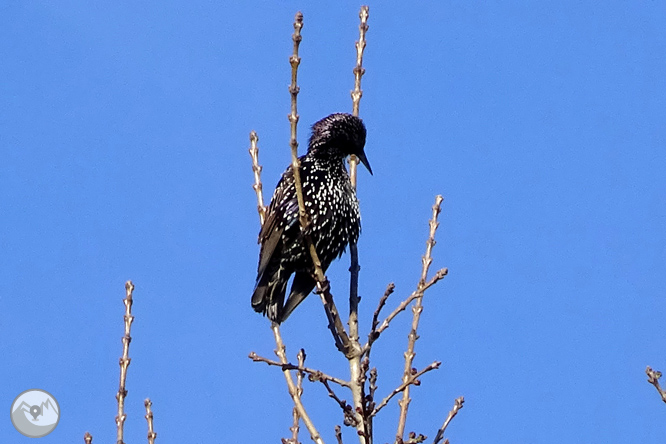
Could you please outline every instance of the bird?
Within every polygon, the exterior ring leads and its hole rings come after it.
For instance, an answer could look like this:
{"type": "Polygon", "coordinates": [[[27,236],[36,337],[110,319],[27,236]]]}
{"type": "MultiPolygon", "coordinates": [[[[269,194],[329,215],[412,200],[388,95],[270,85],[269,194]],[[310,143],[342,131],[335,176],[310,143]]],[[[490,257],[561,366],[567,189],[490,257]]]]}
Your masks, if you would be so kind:
{"type": "MultiPolygon", "coordinates": [[[[372,175],[372,170],[365,154],[366,128],[361,118],[346,113],[334,113],[313,124],[306,154],[299,158],[299,170],[305,209],[310,218],[306,233],[315,245],[324,273],[335,258],[342,256],[348,244],[357,242],[361,231],[359,204],[344,163],[346,157],[354,154],[372,175]]],[[[312,259],[301,233],[298,204],[293,169],[291,164],[282,175],[273,194],[259,236],[260,251],[256,282],[251,301],[253,309],[279,324],[285,321],[292,312],[313,290],[316,284],[312,259]],[[287,284],[293,273],[294,277],[289,294],[285,302],[287,284]]]]}

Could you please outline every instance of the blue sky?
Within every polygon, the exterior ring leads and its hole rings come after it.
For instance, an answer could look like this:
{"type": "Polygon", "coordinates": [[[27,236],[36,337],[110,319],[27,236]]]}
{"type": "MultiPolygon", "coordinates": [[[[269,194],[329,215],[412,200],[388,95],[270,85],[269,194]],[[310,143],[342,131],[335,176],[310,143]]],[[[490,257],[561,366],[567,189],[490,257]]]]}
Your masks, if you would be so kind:
{"type": "MultiPolygon", "coordinates": [[[[358,184],[364,225],[360,242],[362,334],[367,334],[371,314],[388,281],[398,285],[392,305],[416,287],[434,195],[445,196],[433,268],[448,267],[451,273],[426,296],[415,366],[442,359],[442,369],[426,375],[414,394],[407,428],[433,437],[456,397],[464,394],[467,403],[446,432],[452,443],[665,442],[666,408],[643,374],[646,364],[666,371],[664,324],[666,273],[666,112],[666,8],[662,2],[503,2],[455,1],[426,3],[383,2],[371,5],[361,112],[368,129],[366,152],[376,175],[361,170],[358,184]]],[[[275,442],[289,433],[291,405],[281,373],[246,359],[250,350],[271,358],[274,345],[267,321],[249,307],[256,272],[258,223],[250,169],[248,131],[258,130],[267,199],[289,160],[289,67],[293,14],[300,9],[305,14],[299,83],[300,141],[303,149],[310,124],[330,113],[349,110],[359,3],[341,2],[334,7],[292,2],[223,3],[219,2],[8,2],[0,4],[0,305],[1,401],[8,409],[14,397],[28,388],[44,388],[57,398],[63,412],[57,429],[40,443],[76,442],[89,430],[98,442],[113,442],[125,279],[136,284],[127,405],[126,442],[144,441],[143,398],[152,397],[158,443],[275,442]]],[[[345,363],[334,351],[319,300],[310,296],[282,329],[291,356],[305,346],[309,364],[344,377],[345,363]]],[[[389,329],[373,351],[382,396],[398,385],[409,319],[405,316],[389,329]]],[[[304,399],[328,442],[334,442],[332,427],[342,421],[338,408],[318,385],[307,384],[304,399]]],[[[398,407],[393,403],[376,424],[376,442],[388,442],[394,434],[398,407]]],[[[344,300],[348,262],[347,255],[329,270],[334,294],[344,300]]],[[[0,421],[0,441],[15,443],[29,442],[12,428],[8,415],[0,421]]]]}

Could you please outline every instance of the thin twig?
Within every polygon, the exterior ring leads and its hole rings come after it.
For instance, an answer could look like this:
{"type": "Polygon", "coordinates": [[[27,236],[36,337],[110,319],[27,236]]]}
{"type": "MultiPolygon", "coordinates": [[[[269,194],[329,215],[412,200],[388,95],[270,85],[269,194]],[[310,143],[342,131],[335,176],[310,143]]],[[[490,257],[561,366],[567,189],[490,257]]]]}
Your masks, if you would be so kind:
{"type": "Polygon", "coordinates": [[[290,124],[291,133],[290,142],[292,157],[292,166],[296,189],[299,209],[299,215],[302,231],[307,225],[305,207],[302,192],[302,188],[299,168],[297,132],[297,127],[299,116],[297,113],[297,96],[300,90],[297,81],[298,68],[301,60],[298,54],[301,41],[302,41],[301,30],[303,26],[303,15],[300,11],[295,15],[294,28],[294,34],[292,35],[293,45],[293,53],[289,60],[291,67],[291,83],[289,87],[289,91],[291,96],[291,111],[288,117],[290,124]]]}
{"type": "MultiPolygon", "coordinates": [[[[352,114],[358,118],[360,102],[362,96],[361,81],[365,71],[363,67],[363,56],[366,45],[366,40],[365,36],[369,27],[367,23],[369,16],[369,6],[362,6],[359,15],[360,20],[359,29],[359,39],[356,43],[356,64],[353,70],[355,80],[354,89],[351,93],[353,109],[352,114]]],[[[355,189],[356,187],[356,172],[358,160],[355,156],[351,156],[349,161],[350,167],[350,179],[355,189]]]]}
{"type": "Polygon", "coordinates": [[[314,246],[309,235],[305,235],[304,238],[310,249],[311,256],[315,265],[315,269],[316,287],[315,292],[319,295],[325,310],[328,321],[328,327],[332,334],[337,348],[340,351],[348,358],[352,357],[356,352],[352,345],[349,337],[343,325],[332,295],[330,292],[330,283],[324,275],[314,246]],[[317,274],[321,271],[321,275],[317,274]],[[323,281],[319,279],[323,277],[323,281]]]}
{"type": "Polygon", "coordinates": [[[119,362],[120,366],[120,376],[119,389],[116,397],[118,405],[118,413],[115,419],[117,427],[117,444],[124,444],[123,438],[124,428],[124,422],[126,418],[124,411],[124,402],[127,394],[126,385],[127,370],[131,360],[129,357],[129,347],[131,340],[130,332],[132,323],[134,318],[131,313],[131,309],[133,302],[132,296],[134,287],[131,281],[127,281],[125,285],[126,292],[126,296],[123,301],[125,306],[124,323],[124,336],[122,337],[123,349],[122,355],[119,362]]]}
{"type": "Polygon", "coordinates": [[[390,283],[385,291],[378,304],[378,306],[373,315],[371,333],[376,331],[379,324],[378,318],[390,295],[394,292],[395,288],[395,283],[390,283]]]}
{"type": "MultiPolygon", "coordinates": [[[[426,243],[426,251],[422,260],[422,271],[417,290],[419,294],[412,309],[413,313],[413,317],[411,330],[408,336],[408,346],[405,355],[405,365],[403,375],[403,383],[409,380],[413,361],[415,354],[414,349],[417,338],[417,330],[421,314],[423,307],[422,302],[424,289],[427,279],[428,270],[432,261],[431,253],[435,243],[435,236],[438,225],[438,216],[441,211],[442,195],[437,195],[432,210],[432,217],[429,224],[430,230],[428,239],[426,243]]],[[[408,384],[404,389],[402,398],[399,402],[400,412],[396,437],[402,439],[404,435],[404,431],[409,405],[411,401],[409,396],[410,388],[408,384]]]]}
{"type": "MultiPolygon", "coordinates": [[[[296,407],[294,407],[292,412],[293,420],[292,426],[290,429],[292,432],[292,436],[291,440],[292,444],[299,444],[298,435],[300,429],[299,424],[300,416],[296,407]]],[[[304,373],[301,369],[297,373],[297,390],[299,397],[302,397],[303,391],[303,384],[304,373]]],[[[304,349],[300,348],[297,358],[300,368],[304,367],[304,364],[306,355],[304,349]]]]}
{"type": "Polygon", "coordinates": [[[337,384],[344,387],[349,387],[349,382],[326,374],[318,370],[289,363],[284,364],[258,355],[254,352],[251,352],[248,357],[255,362],[263,362],[269,365],[281,367],[284,370],[297,370],[310,374],[309,378],[311,381],[326,380],[337,384]]]}
{"type": "MultiPolygon", "coordinates": [[[[318,444],[323,444],[324,442],[311,419],[307,413],[303,404],[296,385],[294,382],[290,371],[286,369],[283,369],[283,373],[288,386],[288,390],[300,417],[303,421],[311,436],[311,439],[318,444]]],[[[273,322],[271,326],[276,342],[276,348],[275,353],[278,357],[283,365],[288,363],[286,356],[286,348],[284,344],[280,333],[279,324],[273,322]]]]}
{"type": "Polygon", "coordinates": [[[432,370],[440,368],[441,362],[439,361],[435,361],[420,371],[414,373],[410,375],[409,380],[405,381],[395,389],[386,397],[382,401],[372,412],[369,416],[375,416],[382,408],[386,406],[391,399],[396,395],[405,390],[408,386],[413,385],[419,385],[420,381],[417,379],[424,374],[432,370]]]}
{"type": "Polygon", "coordinates": [[[338,444],[343,444],[342,438],[341,427],[338,425],[336,425],[335,428],[335,433],[337,441],[338,444]]]}
{"type": "MultiPolygon", "coordinates": [[[[448,415],[442,426],[438,431],[432,444],[438,444],[441,440],[446,429],[451,420],[455,417],[458,412],[463,406],[464,401],[464,397],[461,396],[455,400],[454,405],[448,414],[448,415]]],[[[447,439],[444,444],[448,443],[447,439]]]]}
{"type": "Polygon", "coordinates": [[[663,374],[659,371],[655,371],[649,366],[647,366],[646,371],[648,378],[648,382],[654,386],[660,394],[662,401],[666,403],[666,391],[661,388],[659,382],[659,380],[663,374]]]}
{"type": "Polygon", "coordinates": [[[380,334],[390,326],[390,322],[401,312],[407,308],[411,302],[420,297],[422,297],[426,290],[433,286],[449,273],[447,268],[442,268],[436,272],[434,276],[421,288],[415,291],[406,299],[399,304],[394,311],[389,314],[375,331],[370,333],[368,342],[363,348],[364,354],[368,354],[374,342],[379,338],[380,334]]]}
{"type": "Polygon", "coordinates": [[[373,411],[375,407],[374,398],[377,388],[377,382],[378,374],[377,370],[374,366],[370,371],[369,383],[369,400],[368,407],[373,411]]]}
{"type": "Polygon", "coordinates": [[[299,118],[297,111],[297,96],[300,90],[297,83],[298,67],[301,59],[298,54],[300,42],[302,41],[301,30],[303,26],[303,14],[299,11],[295,16],[293,40],[293,53],[289,60],[291,65],[291,82],[289,89],[291,96],[291,111],[288,117],[290,123],[291,133],[290,140],[292,163],[292,167],[299,210],[299,221],[302,235],[313,262],[314,274],[316,281],[316,291],[321,297],[329,322],[329,327],[333,335],[337,347],[347,355],[350,351],[349,339],[341,321],[330,291],[330,284],[325,275],[315,247],[308,232],[310,221],[305,209],[300,171],[300,163],[298,157],[297,126],[299,118]]]}
{"type": "Polygon", "coordinates": [[[92,444],[93,438],[93,437],[89,432],[85,432],[84,437],[84,442],[87,444],[92,444]]]}
{"type": "Polygon", "coordinates": [[[390,283],[387,287],[384,294],[380,299],[377,307],[373,315],[372,323],[370,332],[368,335],[368,340],[366,344],[363,349],[365,356],[369,358],[371,345],[378,338],[380,333],[376,331],[379,324],[378,318],[390,295],[394,292],[395,288],[395,283],[390,283]]]}
{"type": "Polygon", "coordinates": [[[249,151],[252,161],[252,168],[254,175],[254,180],[253,189],[255,190],[257,198],[257,208],[259,215],[261,225],[263,225],[267,209],[264,203],[261,178],[262,167],[259,163],[258,158],[258,136],[255,131],[251,131],[249,136],[251,145],[249,151]]]}
{"type": "Polygon", "coordinates": [[[417,444],[425,442],[425,440],[428,438],[424,435],[420,434],[418,435],[414,432],[410,432],[408,435],[408,440],[403,442],[402,444],[417,444]]]}
{"type": "MultiPolygon", "coordinates": [[[[361,348],[359,342],[358,319],[358,305],[360,299],[358,295],[358,283],[360,267],[358,260],[358,251],[356,242],[350,242],[350,294],[349,335],[351,342],[351,353],[347,354],[350,367],[350,379],[354,409],[357,415],[356,422],[357,432],[361,444],[372,444],[372,435],[368,427],[366,415],[367,408],[365,404],[366,399],[364,386],[365,374],[361,368],[361,348]]],[[[367,21],[369,16],[369,6],[362,6],[359,13],[360,22],[359,27],[359,39],[356,43],[356,63],[353,71],[355,79],[354,89],[351,93],[352,101],[352,115],[359,117],[360,98],[362,97],[361,80],[365,71],[363,67],[363,55],[366,44],[365,35],[368,29],[367,21]]],[[[357,169],[358,159],[353,154],[349,160],[349,174],[352,185],[356,190],[357,180],[357,169]]]]}
{"type": "Polygon", "coordinates": [[[344,425],[351,426],[355,427],[357,419],[353,413],[353,407],[346,402],[347,401],[340,399],[332,389],[326,380],[321,380],[322,383],[326,389],[329,396],[331,398],[340,406],[343,412],[344,418],[344,425]]]}
{"type": "Polygon", "coordinates": [[[154,431],[153,424],[153,413],[151,409],[152,405],[151,399],[147,398],[144,402],[144,404],[146,411],[145,419],[147,420],[148,432],[147,436],[148,444],[154,444],[155,438],[156,440],[157,435],[154,431]]]}

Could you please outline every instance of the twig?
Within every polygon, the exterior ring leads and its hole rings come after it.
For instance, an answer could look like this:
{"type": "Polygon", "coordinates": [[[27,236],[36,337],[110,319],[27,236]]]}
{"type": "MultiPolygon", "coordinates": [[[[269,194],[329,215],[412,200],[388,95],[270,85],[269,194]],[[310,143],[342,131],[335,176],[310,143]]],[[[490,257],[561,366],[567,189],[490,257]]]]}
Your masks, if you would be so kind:
{"type": "Polygon", "coordinates": [[[369,383],[369,400],[368,407],[372,410],[374,410],[375,405],[374,401],[374,397],[377,389],[377,378],[378,376],[377,369],[373,367],[370,371],[369,383]]]}
{"type": "MultiPolygon", "coordinates": [[[[300,416],[296,407],[294,407],[292,413],[293,417],[293,421],[292,426],[290,429],[292,432],[292,436],[291,440],[292,444],[299,444],[298,438],[298,434],[300,429],[299,424],[300,416]]],[[[302,387],[304,373],[301,369],[297,373],[297,390],[299,397],[302,397],[303,391],[303,385],[302,387]]],[[[297,358],[300,368],[304,367],[305,357],[306,357],[304,349],[300,348],[297,358]]]]}
{"type": "Polygon", "coordinates": [[[378,304],[378,306],[373,315],[371,333],[376,331],[377,327],[379,324],[378,318],[390,295],[394,292],[395,288],[395,283],[390,283],[385,291],[378,304]]]}
{"type": "Polygon", "coordinates": [[[261,226],[264,222],[266,213],[266,207],[264,203],[261,178],[262,167],[258,161],[258,136],[255,131],[251,131],[249,136],[251,145],[249,151],[252,161],[252,168],[254,175],[254,180],[253,189],[255,190],[257,197],[257,208],[259,215],[261,226]]]}
{"type": "MultiPolygon", "coordinates": [[[[364,383],[365,375],[361,368],[361,348],[359,343],[358,318],[358,305],[360,299],[358,295],[358,283],[360,267],[358,261],[358,251],[356,242],[350,242],[350,293],[349,336],[351,340],[351,352],[346,355],[349,360],[351,388],[354,408],[357,414],[356,423],[357,431],[361,444],[372,444],[372,435],[369,429],[366,416],[365,393],[364,383]]],[[[360,98],[362,97],[361,80],[365,71],[362,65],[363,61],[363,55],[366,44],[365,35],[368,29],[367,21],[369,16],[369,6],[362,6],[359,13],[360,22],[359,29],[359,39],[356,43],[356,63],[353,71],[355,76],[354,89],[351,93],[352,101],[352,115],[359,117],[360,98]]],[[[354,154],[349,158],[349,170],[350,180],[355,190],[357,183],[357,168],[358,160],[354,154]]]]}
{"type": "Polygon", "coordinates": [[[419,289],[413,292],[408,298],[401,302],[395,310],[390,314],[387,317],[374,332],[374,335],[369,336],[369,342],[364,347],[364,352],[367,352],[374,342],[379,337],[381,333],[389,327],[390,323],[400,312],[404,311],[409,304],[416,299],[423,296],[426,290],[433,286],[449,273],[447,268],[442,268],[436,272],[434,276],[419,289]]]}
{"type": "Polygon", "coordinates": [[[329,397],[336,401],[336,402],[341,408],[343,412],[344,418],[344,424],[348,426],[356,426],[357,419],[353,413],[353,408],[346,401],[339,398],[331,388],[326,379],[321,381],[325,387],[328,393],[329,397]]]}
{"type": "Polygon", "coordinates": [[[303,26],[303,14],[299,11],[295,16],[293,40],[293,53],[290,59],[291,69],[291,84],[289,88],[291,96],[291,112],[288,117],[291,125],[291,134],[290,141],[292,161],[292,167],[299,210],[299,221],[301,230],[306,246],[310,253],[313,263],[317,292],[321,297],[329,322],[329,327],[333,335],[337,347],[347,355],[350,351],[349,339],[341,321],[330,291],[330,284],[324,274],[316,249],[308,232],[309,220],[304,203],[302,186],[299,168],[297,133],[297,125],[299,118],[297,111],[297,96],[300,90],[297,84],[297,75],[300,58],[298,54],[299,47],[302,37],[300,33],[303,26]]]}
{"type": "Polygon", "coordinates": [[[84,437],[84,442],[87,444],[92,444],[93,437],[89,432],[85,432],[84,437]]]}
{"type": "Polygon", "coordinates": [[[328,327],[332,334],[337,348],[340,351],[348,358],[352,357],[356,352],[352,346],[350,339],[343,325],[332,295],[330,292],[330,283],[324,275],[313,244],[309,235],[305,235],[304,238],[310,247],[311,256],[315,264],[316,292],[320,297],[328,320],[328,327]],[[323,276],[323,281],[319,279],[323,276]],[[321,275],[317,274],[321,271],[321,275]]]}
{"type": "Polygon", "coordinates": [[[338,444],[343,444],[342,438],[341,427],[338,425],[336,425],[335,428],[335,433],[337,441],[338,444]]]}
{"type": "MultiPolygon", "coordinates": [[[[435,236],[438,225],[438,216],[441,211],[442,195],[437,195],[432,210],[432,217],[429,224],[430,228],[429,237],[426,243],[426,251],[422,261],[422,271],[420,280],[418,286],[419,296],[415,298],[415,303],[412,309],[413,313],[413,317],[411,330],[408,336],[408,347],[405,353],[405,366],[403,376],[403,383],[409,380],[413,360],[415,356],[414,348],[417,337],[417,330],[421,314],[423,307],[422,303],[423,293],[427,278],[428,270],[432,261],[431,253],[435,243],[435,236]]],[[[410,388],[408,384],[404,389],[402,398],[399,402],[400,412],[396,437],[402,439],[404,435],[404,431],[408,409],[411,400],[409,396],[410,388]]]]}
{"type": "Polygon", "coordinates": [[[133,302],[132,296],[134,287],[131,281],[127,281],[125,285],[126,293],[126,297],[123,301],[125,306],[124,323],[124,335],[122,339],[123,347],[122,355],[119,362],[120,366],[120,378],[119,389],[116,397],[118,404],[118,415],[116,416],[117,434],[117,444],[124,444],[123,438],[124,428],[124,422],[126,418],[124,411],[124,402],[127,394],[126,385],[127,370],[131,360],[129,357],[129,347],[131,340],[130,332],[132,323],[134,318],[131,313],[131,309],[133,302]]]}
{"type": "Polygon", "coordinates": [[[344,387],[349,387],[349,382],[326,374],[321,371],[298,365],[299,366],[289,363],[283,364],[283,363],[259,356],[255,352],[251,352],[248,357],[255,362],[263,362],[269,365],[281,367],[283,371],[286,370],[296,370],[304,372],[310,375],[309,379],[312,381],[325,380],[338,384],[344,387]]]}
{"type": "MultiPolygon", "coordinates": [[[[367,422],[367,426],[370,436],[373,437],[374,435],[374,426],[373,421],[374,419],[371,413],[375,408],[376,405],[375,400],[375,395],[377,388],[377,379],[378,375],[376,367],[373,367],[369,372],[369,393],[366,399],[365,406],[365,417],[367,422]]],[[[369,364],[369,356],[363,359],[369,364]]]]}
{"type": "Polygon", "coordinates": [[[152,405],[151,399],[147,398],[144,402],[144,404],[146,411],[145,419],[147,420],[148,432],[147,436],[148,444],[154,444],[155,438],[156,440],[157,435],[154,431],[153,424],[153,413],[151,409],[152,405]]]}
{"type": "MultiPolygon", "coordinates": [[[[451,420],[455,417],[458,412],[463,406],[464,401],[464,397],[461,396],[455,400],[454,406],[448,414],[448,415],[442,426],[438,431],[432,444],[438,444],[441,440],[446,429],[451,420]]],[[[444,444],[448,443],[447,439],[444,444]]]]}
{"type": "Polygon", "coordinates": [[[365,356],[369,358],[370,350],[372,343],[378,338],[380,333],[376,330],[379,324],[378,318],[390,295],[394,292],[395,288],[395,283],[390,283],[385,291],[383,295],[380,299],[377,307],[373,315],[372,323],[370,332],[368,335],[368,340],[366,344],[363,348],[363,352],[365,356]]]}
{"type": "MultiPolygon", "coordinates": [[[[365,36],[369,27],[367,23],[369,16],[369,6],[362,6],[359,15],[360,20],[359,31],[359,39],[356,43],[356,64],[353,70],[355,80],[354,89],[351,93],[353,109],[352,114],[358,118],[360,102],[362,96],[361,81],[365,71],[363,67],[363,56],[366,45],[366,40],[365,36]]],[[[351,156],[349,161],[350,167],[350,179],[354,188],[356,188],[356,172],[358,160],[355,156],[351,156]]]]}
{"type": "Polygon", "coordinates": [[[382,408],[386,406],[393,397],[406,389],[409,385],[420,385],[420,381],[417,379],[424,374],[432,370],[440,368],[441,362],[439,361],[435,361],[425,368],[417,372],[413,369],[414,373],[411,375],[407,381],[405,381],[395,389],[386,397],[382,401],[371,413],[370,416],[375,416],[382,408]]]}
{"type": "Polygon", "coordinates": [[[410,432],[408,435],[408,440],[403,442],[402,444],[417,444],[425,442],[425,440],[428,438],[424,435],[420,434],[418,435],[414,432],[410,432]]]}
{"type": "Polygon", "coordinates": [[[648,382],[654,386],[660,394],[662,401],[666,403],[666,391],[661,388],[659,382],[659,380],[663,374],[659,371],[655,371],[649,366],[647,366],[646,371],[648,378],[648,382]]]}
{"type": "Polygon", "coordinates": [[[292,157],[292,166],[296,189],[299,209],[299,217],[301,224],[301,229],[304,230],[307,225],[306,214],[302,192],[302,188],[299,168],[297,132],[297,125],[299,118],[297,111],[297,96],[300,90],[297,81],[298,68],[301,60],[298,54],[300,42],[302,41],[301,30],[303,26],[303,15],[300,11],[295,15],[294,28],[294,34],[292,35],[293,45],[293,53],[289,60],[291,67],[291,83],[289,87],[289,91],[291,96],[291,111],[288,117],[290,123],[291,133],[290,142],[292,157]]]}
{"type": "MultiPolygon", "coordinates": [[[[303,421],[311,436],[311,439],[318,444],[323,444],[324,442],[311,419],[307,413],[303,404],[296,385],[289,370],[283,368],[283,373],[288,386],[288,390],[300,417],[303,421]]],[[[288,363],[286,356],[286,348],[284,344],[280,333],[279,324],[273,322],[271,326],[276,342],[276,348],[275,352],[283,365],[288,363]]]]}

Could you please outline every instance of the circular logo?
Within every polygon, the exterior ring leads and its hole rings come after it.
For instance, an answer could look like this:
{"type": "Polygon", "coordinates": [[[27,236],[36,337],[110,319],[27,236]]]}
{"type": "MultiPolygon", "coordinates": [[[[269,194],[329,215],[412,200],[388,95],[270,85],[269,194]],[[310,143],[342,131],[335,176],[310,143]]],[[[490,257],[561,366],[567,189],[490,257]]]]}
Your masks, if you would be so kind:
{"type": "Polygon", "coordinates": [[[36,389],[31,389],[23,392],[16,397],[11,407],[11,419],[14,426],[18,432],[28,437],[37,438],[45,436],[52,432],[56,427],[58,423],[60,415],[60,411],[58,403],[52,395],[44,390],[36,389]]]}

